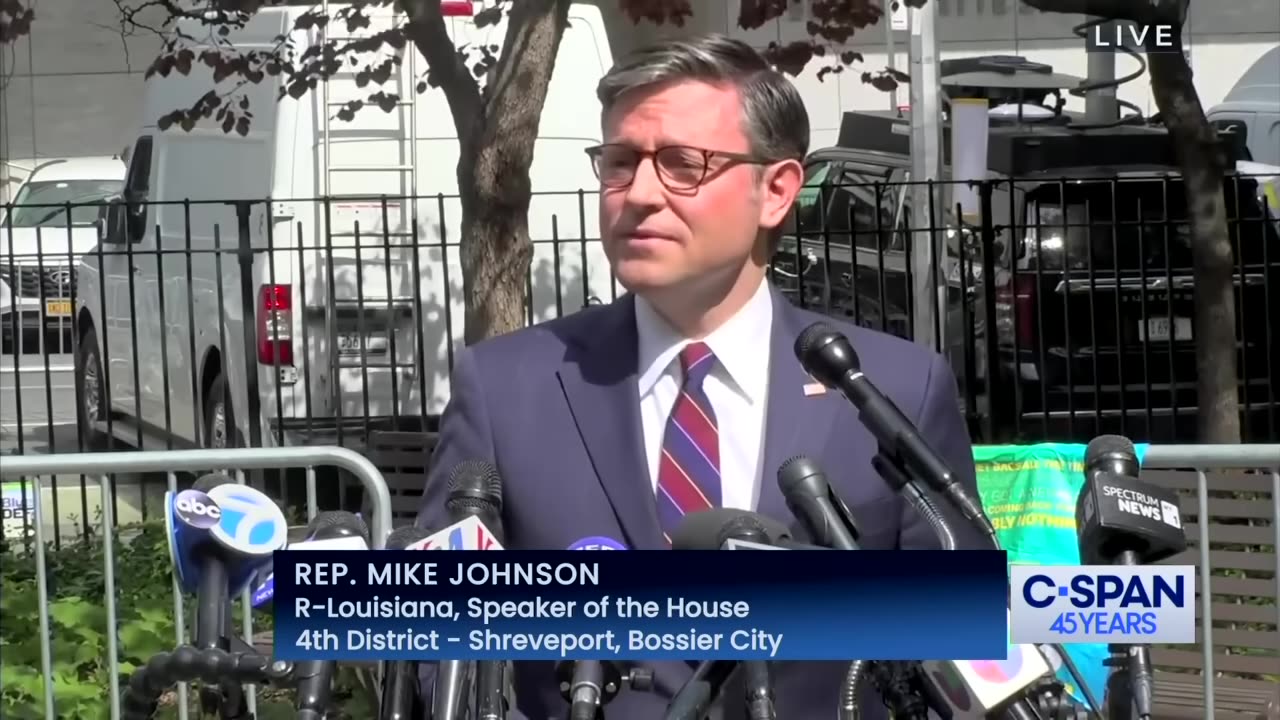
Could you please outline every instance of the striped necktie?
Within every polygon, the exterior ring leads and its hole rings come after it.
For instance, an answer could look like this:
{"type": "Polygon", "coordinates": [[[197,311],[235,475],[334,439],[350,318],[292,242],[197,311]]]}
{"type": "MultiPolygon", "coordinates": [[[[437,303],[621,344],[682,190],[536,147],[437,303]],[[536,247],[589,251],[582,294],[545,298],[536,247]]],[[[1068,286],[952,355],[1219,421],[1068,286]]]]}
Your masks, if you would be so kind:
{"type": "Polygon", "coordinates": [[[684,379],[666,426],[658,469],[657,500],[658,515],[668,545],[684,514],[704,510],[721,505],[720,451],[718,428],[715,414],[703,388],[703,381],[715,363],[715,356],[707,345],[699,342],[686,346],[679,355],[684,379]]]}

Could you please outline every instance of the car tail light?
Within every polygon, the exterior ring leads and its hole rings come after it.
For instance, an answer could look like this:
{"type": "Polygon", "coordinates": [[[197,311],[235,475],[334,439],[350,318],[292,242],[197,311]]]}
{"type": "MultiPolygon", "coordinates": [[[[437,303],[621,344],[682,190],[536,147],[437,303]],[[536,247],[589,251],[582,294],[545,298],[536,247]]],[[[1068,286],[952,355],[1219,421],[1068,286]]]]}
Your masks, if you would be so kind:
{"type": "Polygon", "coordinates": [[[1032,348],[1035,342],[1035,326],[1034,307],[1036,288],[1036,279],[1033,275],[1021,274],[1011,274],[1011,280],[997,287],[995,293],[997,337],[1004,338],[1016,337],[1016,342],[1020,348],[1032,348]]]}
{"type": "Polygon", "coordinates": [[[440,4],[442,17],[470,17],[474,16],[474,7],[471,0],[443,0],[440,4]]]}
{"type": "Polygon", "coordinates": [[[260,287],[257,332],[259,362],[266,365],[289,366],[293,364],[292,321],[292,287],[287,284],[270,284],[260,287]]]}

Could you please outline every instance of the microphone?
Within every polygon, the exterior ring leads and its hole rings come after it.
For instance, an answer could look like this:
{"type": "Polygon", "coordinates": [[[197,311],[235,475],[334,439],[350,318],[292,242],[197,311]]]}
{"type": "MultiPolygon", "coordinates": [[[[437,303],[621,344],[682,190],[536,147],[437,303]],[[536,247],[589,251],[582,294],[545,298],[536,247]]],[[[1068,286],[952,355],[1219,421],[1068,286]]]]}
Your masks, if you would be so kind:
{"type": "MultiPolygon", "coordinates": [[[[380,720],[410,720],[424,715],[419,692],[418,673],[418,662],[399,660],[386,662],[384,666],[382,694],[379,715],[380,720]]],[[[388,535],[385,546],[389,550],[400,550],[427,538],[428,534],[425,530],[414,526],[398,528],[388,535]]]]}
{"type": "Polygon", "coordinates": [[[783,524],[760,514],[743,510],[719,507],[686,514],[672,535],[672,550],[734,550],[753,549],[776,550],[788,549],[807,550],[825,550],[829,549],[800,543],[792,541],[790,532],[783,524]]]}
{"type": "Polygon", "coordinates": [[[599,536],[592,536],[580,539],[571,544],[567,549],[570,550],[624,550],[629,549],[622,543],[609,537],[599,536]]]}
{"type": "Polygon", "coordinates": [[[909,472],[943,495],[974,526],[986,535],[995,547],[999,547],[994,528],[976,500],[960,485],[947,465],[925,441],[907,417],[862,373],[859,359],[848,338],[820,321],[808,326],[798,337],[794,348],[796,356],[805,370],[824,385],[840,390],[858,411],[859,418],[878,441],[882,453],[894,464],[909,472]]]}
{"type": "Polygon", "coordinates": [[[796,456],[786,461],[778,470],[778,484],[788,508],[801,522],[816,544],[840,550],[859,550],[856,540],[859,534],[851,513],[843,502],[834,492],[824,474],[815,461],[803,456],[796,456]]]}
{"type": "Polygon", "coordinates": [[[1039,715],[1027,698],[1028,694],[1043,678],[1053,675],[1053,668],[1034,644],[1008,645],[1006,660],[962,661],[921,661],[921,675],[926,687],[925,694],[939,710],[944,720],[958,720],[970,718],[1035,718],[1039,715]]]}
{"type": "MultiPolygon", "coordinates": [[[[774,692],[769,662],[762,660],[749,660],[743,662],[746,684],[745,695],[748,718],[752,720],[776,720],[776,714],[774,692]]],[[[722,546],[734,540],[757,542],[768,545],[769,534],[763,522],[750,515],[743,515],[732,519],[723,526],[719,534],[722,546]]]]}
{"type": "Polygon", "coordinates": [[[731,679],[739,666],[738,661],[716,660],[700,663],[689,680],[679,690],[668,705],[664,720],[703,720],[719,692],[731,679]]]}
{"type": "MultiPolygon", "coordinates": [[[[451,525],[412,545],[406,549],[460,549],[502,550],[504,534],[502,520],[503,498],[501,477],[493,464],[482,460],[465,460],[451,469],[446,506],[451,525]]],[[[479,720],[501,719],[506,717],[509,704],[506,692],[506,663],[499,661],[478,661],[474,663],[451,660],[438,662],[432,698],[432,720],[461,720],[464,716],[464,706],[474,690],[474,719],[479,720]]]]}
{"type": "MultiPolygon", "coordinates": [[[[335,667],[335,662],[322,660],[308,660],[295,663],[294,675],[296,679],[296,708],[298,720],[323,720],[327,710],[335,667]]],[[[364,520],[352,513],[344,511],[330,511],[316,515],[308,526],[310,536],[315,543],[325,542],[335,543],[342,543],[346,545],[345,549],[368,549],[369,530],[364,520]]]]}
{"type": "MultiPolygon", "coordinates": [[[[625,682],[637,690],[647,690],[652,688],[652,671],[633,669],[625,677],[615,663],[609,661],[581,660],[572,662],[562,661],[556,665],[556,673],[562,697],[570,704],[569,720],[595,720],[603,717],[603,707],[613,700],[625,682]]],[[[627,550],[626,546],[617,540],[602,536],[592,536],[580,539],[569,545],[568,550],[627,550]]]]}
{"type": "Polygon", "coordinates": [[[179,584],[185,593],[197,595],[195,646],[200,649],[223,647],[229,641],[225,637],[227,600],[245,588],[276,550],[285,548],[289,527],[281,509],[265,494],[249,486],[238,484],[222,473],[210,473],[198,479],[192,489],[165,493],[165,520],[171,558],[179,584]]]}
{"type": "Polygon", "coordinates": [[[451,474],[446,506],[451,521],[455,522],[471,517],[476,517],[486,526],[499,544],[503,543],[504,533],[502,518],[503,503],[502,480],[496,468],[490,463],[480,460],[468,460],[457,464],[451,474]]]}
{"type": "MultiPolygon", "coordinates": [[[[317,514],[308,525],[305,540],[288,544],[287,550],[368,550],[369,531],[366,523],[356,514],[344,511],[325,511],[317,514]]],[[[272,603],[274,595],[274,583],[273,562],[269,561],[256,574],[251,602],[253,608],[266,608],[272,603]]]]}
{"type": "MultiPolygon", "coordinates": [[[[1140,467],[1132,442],[1122,436],[1102,435],[1087,444],[1085,455],[1085,483],[1077,500],[1076,517],[1081,564],[1131,566],[1155,564],[1186,550],[1187,543],[1180,517],[1177,492],[1138,479],[1140,467]]],[[[1125,666],[1130,686],[1127,701],[1123,692],[1110,692],[1109,717],[1125,717],[1132,709],[1141,720],[1152,717],[1153,678],[1148,645],[1110,645],[1113,657],[1127,655],[1127,661],[1118,660],[1117,664],[1125,666]]],[[[1121,672],[1110,677],[1118,683],[1124,682],[1121,672]]]]}

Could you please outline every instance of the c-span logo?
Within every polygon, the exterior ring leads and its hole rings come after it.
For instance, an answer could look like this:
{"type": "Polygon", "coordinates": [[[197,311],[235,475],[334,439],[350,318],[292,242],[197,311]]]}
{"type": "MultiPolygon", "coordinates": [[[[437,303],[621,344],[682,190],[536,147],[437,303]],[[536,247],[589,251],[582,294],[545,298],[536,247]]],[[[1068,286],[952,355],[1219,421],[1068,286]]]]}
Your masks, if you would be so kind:
{"type": "Polygon", "coordinates": [[[1195,644],[1195,566],[1156,566],[1134,567],[1098,566],[1034,566],[1016,565],[1011,568],[1010,623],[1011,641],[1015,643],[1052,643],[1195,644]]]}

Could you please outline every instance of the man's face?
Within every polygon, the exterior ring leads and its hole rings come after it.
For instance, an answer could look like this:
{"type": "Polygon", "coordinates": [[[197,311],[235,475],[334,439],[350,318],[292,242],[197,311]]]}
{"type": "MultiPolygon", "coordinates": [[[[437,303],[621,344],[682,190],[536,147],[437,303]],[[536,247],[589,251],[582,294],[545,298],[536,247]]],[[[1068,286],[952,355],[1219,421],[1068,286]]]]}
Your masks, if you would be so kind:
{"type": "MultiPolygon", "coordinates": [[[[658,163],[672,169],[671,162],[656,163],[652,155],[641,158],[630,186],[601,189],[600,220],[605,251],[620,282],[628,289],[641,295],[708,287],[730,287],[750,266],[753,255],[761,255],[758,238],[762,227],[772,227],[783,220],[796,192],[779,186],[777,168],[734,161],[712,154],[703,183],[690,189],[671,189],[659,176],[658,163]]],[[[700,150],[750,155],[750,145],[742,126],[740,101],[736,88],[689,81],[637,91],[624,96],[604,117],[604,142],[651,153],[663,147],[684,146],[696,150],[684,154],[693,162],[701,162],[700,150]]],[[[765,259],[759,258],[753,267],[762,267],[765,259]]]]}

